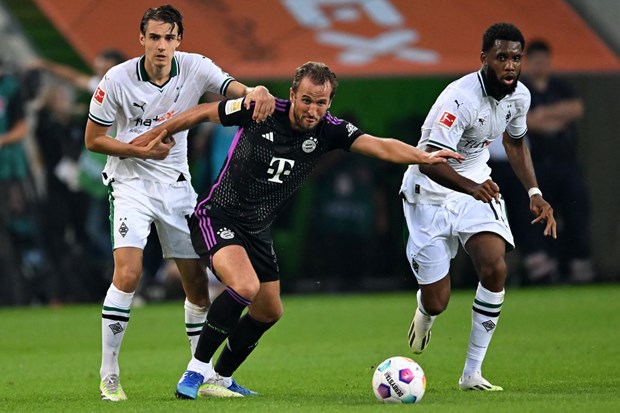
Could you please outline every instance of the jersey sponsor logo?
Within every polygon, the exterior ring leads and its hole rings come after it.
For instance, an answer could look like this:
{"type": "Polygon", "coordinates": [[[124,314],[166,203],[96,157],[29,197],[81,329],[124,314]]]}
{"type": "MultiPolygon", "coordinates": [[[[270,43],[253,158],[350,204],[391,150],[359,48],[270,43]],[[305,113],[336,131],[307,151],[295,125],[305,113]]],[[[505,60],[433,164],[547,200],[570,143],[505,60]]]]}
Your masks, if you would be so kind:
{"type": "Polygon", "coordinates": [[[274,141],[274,136],[273,132],[269,132],[269,133],[262,134],[261,136],[265,139],[272,142],[274,141]]]}
{"type": "Polygon", "coordinates": [[[154,117],[145,119],[141,117],[137,117],[131,120],[135,122],[134,127],[144,126],[149,127],[157,123],[166,121],[171,119],[175,114],[175,110],[171,110],[162,115],[157,115],[154,117]]]}
{"type": "Polygon", "coordinates": [[[103,90],[99,87],[98,86],[93,96],[93,100],[100,106],[102,105],[105,98],[105,91],[103,90]]]}
{"type": "Polygon", "coordinates": [[[317,146],[317,142],[316,138],[313,137],[306,140],[302,143],[302,149],[305,153],[309,153],[313,152],[316,148],[317,146]]]}
{"type": "Polygon", "coordinates": [[[217,231],[217,233],[222,239],[226,239],[226,240],[234,238],[235,235],[233,231],[225,227],[223,227],[217,231]]]}
{"type": "Polygon", "coordinates": [[[225,107],[225,115],[229,115],[238,111],[241,110],[243,98],[237,98],[239,99],[230,100],[226,102],[225,107]]]}
{"type": "Polygon", "coordinates": [[[438,122],[440,126],[447,127],[445,128],[449,129],[453,126],[455,119],[456,121],[456,116],[451,113],[447,111],[444,111],[440,118],[438,122]]]}
{"type": "Polygon", "coordinates": [[[358,128],[352,124],[351,123],[347,123],[346,128],[348,132],[348,137],[351,137],[354,132],[358,130],[358,128]]]}
{"type": "Polygon", "coordinates": [[[266,173],[273,175],[268,180],[268,181],[277,183],[281,184],[284,182],[279,178],[282,176],[288,176],[290,173],[296,161],[284,158],[271,157],[270,166],[266,173]]]}

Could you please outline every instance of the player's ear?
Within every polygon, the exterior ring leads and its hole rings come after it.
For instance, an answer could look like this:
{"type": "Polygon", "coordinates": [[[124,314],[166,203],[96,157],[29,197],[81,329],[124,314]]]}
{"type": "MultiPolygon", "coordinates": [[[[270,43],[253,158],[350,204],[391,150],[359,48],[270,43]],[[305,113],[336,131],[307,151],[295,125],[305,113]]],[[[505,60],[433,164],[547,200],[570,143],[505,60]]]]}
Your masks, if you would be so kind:
{"type": "Polygon", "coordinates": [[[142,46],[145,46],[145,37],[143,33],[140,33],[139,37],[139,41],[142,46]]]}
{"type": "Polygon", "coordinates": [[[480,60],[483,66],[486,66],[487,64],[487,54],[485,52],[481,52],[480,56],[480,60]]]}
{"type": "Polygon", "coordinates": [[[294,96],[295,94],[292,87],[291,86],[290,91],[289,99],[292,101],[294,100],[294,96]]]}

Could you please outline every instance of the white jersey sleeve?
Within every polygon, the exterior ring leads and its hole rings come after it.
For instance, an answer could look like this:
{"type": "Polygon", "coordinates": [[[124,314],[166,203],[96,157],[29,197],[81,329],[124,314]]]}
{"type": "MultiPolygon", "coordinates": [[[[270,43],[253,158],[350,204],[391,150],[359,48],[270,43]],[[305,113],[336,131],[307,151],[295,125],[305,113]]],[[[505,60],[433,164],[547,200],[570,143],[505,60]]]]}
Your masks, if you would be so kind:
{"type": "Polygon", "coordinates": [[[527,128],[526,120],[528,111],[531,103],[531,95],[526,86],[519,82],[516,91],[514,92],[515,98],[515,114],[510,120],[506,127],[506,131],[510,137],[517,139],[522,138],[526,135],[528,129],[527,128]]]}

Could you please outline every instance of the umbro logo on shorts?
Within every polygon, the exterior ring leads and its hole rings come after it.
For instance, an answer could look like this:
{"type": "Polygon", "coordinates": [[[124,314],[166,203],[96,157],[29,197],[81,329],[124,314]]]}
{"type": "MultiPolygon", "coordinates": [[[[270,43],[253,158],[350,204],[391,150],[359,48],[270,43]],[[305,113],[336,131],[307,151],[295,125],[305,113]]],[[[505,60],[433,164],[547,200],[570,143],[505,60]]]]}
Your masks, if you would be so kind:
{"type": "Polygon", "coordinates": [[[217,231],[217,234],[223,239],[230,239],[234,238],[234,232],[224,227],[217,231]]]}

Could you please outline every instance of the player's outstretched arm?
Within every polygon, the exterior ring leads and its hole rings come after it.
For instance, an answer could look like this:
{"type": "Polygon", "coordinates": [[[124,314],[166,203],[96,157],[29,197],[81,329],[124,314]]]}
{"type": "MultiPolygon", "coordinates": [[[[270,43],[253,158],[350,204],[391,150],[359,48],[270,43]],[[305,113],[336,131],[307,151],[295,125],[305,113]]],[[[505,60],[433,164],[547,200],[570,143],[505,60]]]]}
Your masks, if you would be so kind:
{"type": "Polygon", "coordinates": [[[132,157],[136,158],[161,160],[166,158],[175,143],[174,140],[164,141],[166,135],[165,131],[150,141],[141,146],[137,146],[126,143],[111,137],[106,134],[108,128],[97,124],[89,119],[87,122],[85,134],[85,146],[90,151],[123,158],[132,157]]]}
{"type": "Polygon", "coordinates": [[[212,102],[200,104],[183,112],[162,124],[155,127],[140,135],[131,141],[131,145],[140,146],[144,146],[157,139],[164,130],[167,131],[168,139],[164,138],[164,142],[171,140],[174,134],[191,128],[203,122],[208,121],[220,123],[219,114],[218,110],[219,102],[212,102]]]}
{"type": "Polygon", "coordinates": [[[351,147],[352,151],[393,163],[406,164],[431,164],[446,163],[448,159],[454,159],[460,161],[464,159],[462,155],[449,150],[440,150],[433,152],[424,152],[417,148],[396,139],[386,138],[380,138],[367,134],[363,134],[354,141],[351,147]]]}

